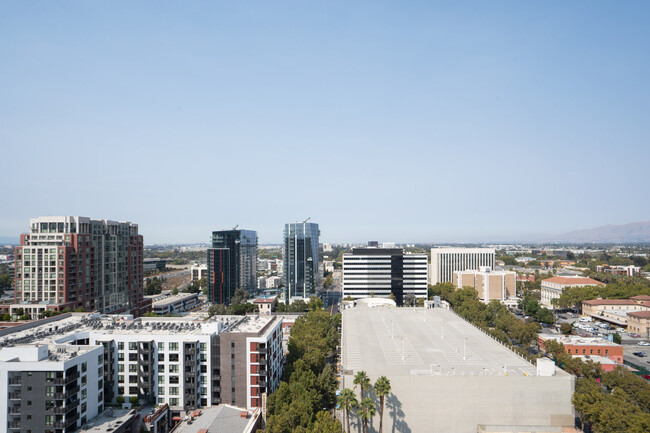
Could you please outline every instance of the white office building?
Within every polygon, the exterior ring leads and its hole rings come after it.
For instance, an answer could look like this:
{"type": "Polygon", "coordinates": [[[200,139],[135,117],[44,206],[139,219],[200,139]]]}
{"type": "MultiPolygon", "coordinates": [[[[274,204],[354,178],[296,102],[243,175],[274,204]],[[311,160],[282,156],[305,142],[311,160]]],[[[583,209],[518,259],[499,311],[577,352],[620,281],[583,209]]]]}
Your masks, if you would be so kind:
{"type": "Polygon", "coordinates": [[[419,298],[427,298],[427,254],[405,254],[403,250],[398,248],[388,248],[390,249],[367,247],[369,248],[354,248],[351,253],[343,254],[343,298],[350,297],[357,299],[372,297],[378,297],[389,298],[392,294],[395,298],[397,305],[402,305],[404,296],[410,293],[419,298]]]}
{"type": "Polygon", "coordinates": [[[478,270],[482,267],[488,267],[494,270],[495,259],[496,253],[494,248],[431,248],[431,262],[429,272],[429,284],[434,284],[453,281],[453,276],[456,271],[478,270]]]}

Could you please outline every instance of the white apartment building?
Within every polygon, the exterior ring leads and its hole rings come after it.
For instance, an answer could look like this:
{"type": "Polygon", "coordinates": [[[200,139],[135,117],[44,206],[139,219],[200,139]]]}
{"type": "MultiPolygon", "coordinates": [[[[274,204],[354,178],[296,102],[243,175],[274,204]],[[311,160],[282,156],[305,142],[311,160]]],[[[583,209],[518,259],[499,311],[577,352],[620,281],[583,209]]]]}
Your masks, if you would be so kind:
{"type": "Polygon", "coordinates": [[[208,274],[208,268],[207,264],[196,264],[192,266],[190,270],[191,274],[191,280],[194,281],[198,281],[204,278],[208,279],[207,278],[208,274]]]}
{"type": "Polygon", "coordinates": [[[495,264],[495,260],[496,252],[494,248],[431,248],[431,262],[429,272],[429,284],[434,285],[438,283],[448,282],[452,282],[455,271],[478,270],[483,266],[493,269],[495,264]]]}
{"type": "Polygon", "coordinates": [[[0,419],[0,432],[43,432],[48,433],[76,431],[89,420],[97,416],[104,409],[103,382],[103,346],[85,345],[28,344],[3,347],[0,351],[0,419]]]}
{"type": "Polygon", "coordinates": [[[504,302],[509,298],[516,297],[516,272],[508,271],[495,271],[488,267],[481,267],[479,271],[474,270],[458,271],[454,272],[453,283],[456,288],[470,287],[475,289],[479,298],[485,303],[489,303],[492,300],[498,300],[504,302]]]}
{"type": "Polygon", "coordinates": [[[369,247],[367,248],[354,248],[351,253],[343,254],[343,269],[342,273],[343,287],[343,298],[351,297],[355,299],[367,298],[372,296],[387,298],[393,295],[398,305],[402,305],[404,295],[411,293],[420,298],[427,298],[427,254],[405,254],[402,249],[394,248],[389,249],[369,247]]]}
{"type": "MultiPolygon", "coordinates": [[[[89,363],[82,369],[93,369],[95,376],[80,379],[80,401],[84,395],[95,400],[96,406],[85,415],[86,405],[77,415],[88,420],[97,415],[105,403],[115,403],[118,396],[123,397],[127,403],[132,397],[158,404],[168,403],[173,416],[181,416],[193,409],[225,403],[254,410],[262,406],[262,393],[272,393],[279,385],[282,373],[282,319],[274,316],[221,316],[202,321],[193,316],[178,318],[145,318],[129,319],[125,316],[101,316],[97,314],[69,314],[60,319],[52,319],[31,329],[23,329],[0,337],[0,385],[10,386],[2,369],[33,372],[38,369],[32,361],[37,356],[29,353],[23,358],[17,357],[13,344],[20,342],[36,347],[43,343],[74,354],[70,359],[78,358],[91,349],[94,363],[89,363]],[[83,391],[86,381],[93,390],[83,391]]],[[[0,403],[17,395],[9,393],[0,393],[0,403]]],[[[68,418],[54,417],[55,422],[67,422],[68,418]]],[[[45,404],[45,397],[39,397],[39,404],[45,404]]],[[[68,369],[70,365],[66,364],[60,368],[68,369]]]]}

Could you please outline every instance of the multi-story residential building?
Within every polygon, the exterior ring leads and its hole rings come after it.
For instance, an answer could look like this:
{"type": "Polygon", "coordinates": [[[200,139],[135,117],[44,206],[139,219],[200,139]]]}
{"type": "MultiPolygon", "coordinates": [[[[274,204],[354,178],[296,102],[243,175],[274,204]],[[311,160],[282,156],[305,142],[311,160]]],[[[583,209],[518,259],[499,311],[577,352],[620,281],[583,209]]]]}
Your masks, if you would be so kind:
{"type": "Polygon", "coordinates": [[[596,267],[596,272],[608,273],[616,275],[633,276],[641,273],[641,268],[633,265],[627,266],[618,266],[600,265],[596,267]]]}
{"type": "Polygon", "coordinates": [[[305,222],[285,223],[283,256],[285,301],[289,304],[293,298],[299,298],[306,299],[315,295],[319,281],[319,239],[320,233],[318,224],[305,222]]]}
{"type": "Polygon", "coordinates": [[[404,297],[408,292],[419,298],[427,298],[427,254],[407,254],[400,248],[367,248],[354,248],[351,253],[347,253],[343,255],[342,285],[344,298],[351,297],[355,299],[367,298],[372,296],[386,298],[393,296],[397,305],[403,305],[404,297]]]}
{"type": "Polygon", "coordinates": [[[503,302],[508,299],[516,296],[516,272],[506,271],[495,271],[488,267],[481,267],[479,271],[474,270],[458,271],[454,272],[453,281],[454,286],[458,288],[469,287],[474,288],[477,292],[478,296],[484,303],[488,303],[492,300],[498,300],[503,302]]]}
{"type": "Polygon", "coordinates": [[[212,232],[212,248],[208,249],[208,301],[214,303],[229,305],[236,289],[245,289],[251,297],[258,293],[257,282],[257,235],[256,231],[232,229],[212,232]]]}
{"type": "Polygon", "coordinates": [[[77,345],[35,344],[37,345],[18,345],[11,347],[3,347],[0,352],[0,432],[30,432],[63,433],[76,431],[88,421],[103,411],[104,404],[103,361],[103,346],[77,345]]]}
{"type": "Polygon", "coordinates": [[[45,310],[59,311],[67,308],[112,313],[130,312],[138,317],[150,308],[143,298],[143,237],[138,234],[138,226],[129,222],[120,222],[71,216],[33,217],[30,221],[30,233],[21,235],[21,245],[15,248],[16,261],[15,274],[15,305],[11,306],[12,313],[20,307],[33,318],[40,318],[45,310]]]}
{"type": "Polygon", "coordinates": [[[429,284],[434,285],[438,283],[452,282],[454,272],[459,271],[474,270],[478,270],[482,267],[488,267],[493,269],[495,264],[495,248],[431,248],[431,263],[429,273],[429,284]]]}
{"type": "Polygon", "coordinates": [[[194,281],[198,281],[204,278],[207,280],[208,272],[208,268],[207,264],[196,264],[191,267],[190,273],[191,271],[191,280],[194,281]]]}
{"type": "MultiPolygon", "coordinates": [[[[89,421],[105,403],[114,403],[119,395],[128,402],[133,396],[142,401],[169,405],[173,416],[181,416],[193,409],[225,403],[251,409],[261,407],[262,394],[272,392],[279,384],[282,371],[282,318],[274,316],[222,316],[201,322],[194,315],[183,318],[146,318],[128,319],[132,316],[101,316],[97,314],[67,314],[33,323],[31,329],[21,329],[5,334],[0,340],[0,387],[3,379],[2,368],[29,372],[37,370],[31,360],[35,355],[17,358],[10,345],[20,342],[26,347],[56,345],[56,353],[66,350],[77,357],[91,349],[94,363],[82,368],[82,377],[86,368],[94,371],[95,376],[80,379],[81,396],[95,399],[97,408],[86,416],[89,421]],[[87,381],[94,391],[83,389],[87,381]]],[[[0,393],[0,404],[8,399],[7,394],[0,393]]],[[[67,364],[56,367],[63,371],[70,369],[67,364]]],[[[69,420],[54,417],[56,422],[69,420]]],[[[84,416],[84,407],[77,415],[84,416]]],[[[66,414],[60,408],[56,414],[66,414]]]]}
{"type": "Polygon", "coordinates": [[[563,291],[567,288],[572,287],[595,286],[604,284],[591,278],[576,276],[556,276],[541,281],[541,297],[540,304],[549,308],[553,307],[552,302],[551,301],[560,297],[563,291]]]}

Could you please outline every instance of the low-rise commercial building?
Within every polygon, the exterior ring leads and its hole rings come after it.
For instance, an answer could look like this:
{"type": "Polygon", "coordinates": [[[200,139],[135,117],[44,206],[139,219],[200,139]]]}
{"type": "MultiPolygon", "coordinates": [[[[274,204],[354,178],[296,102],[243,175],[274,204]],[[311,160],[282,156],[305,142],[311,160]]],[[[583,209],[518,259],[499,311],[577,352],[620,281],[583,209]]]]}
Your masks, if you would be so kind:
{"type": "Polygon", "coordinates": [[[627,266],[619,266],[601,265],[596,267],[596,272],[600,272],[605,273],[616,275],[632,276],[640,274],[641,268],[633,265],[627,266]]]}
{"type": "Polygon", "coordinates": [[[628,326],[627,330],[630,332],[636,333],[647,339],[650,338],[650,310],[643,311],[636,311],[628,313],[628,326]]]}
{"type": "Polygon", "coordinates": [[[546,334],[539,334],[537,339],[542,350],[546,341],[553,340],[557,341],[563,344],[566,352],[571,355],[582,356],[586,355],[593,356],[604,356],[620,364],[623,364],[623,347],[619,344],[614,343],[604,339],[595,337],[584,337],[572,335],[570,336],[562,336],[546,334]]]}
{"type": "Polygon", "coordinates": [[[152,300],[152,311],[158,315],[174,314],[189,311],[195,308],[201,303],[199,299],[199,294],[195,293],[180,293],[177,295],[158,295],[150,297],[152,300]]]}
{"type": "Polygon", "coordinates": [[[506,271],[495,271],[487,267],[481,267],[479,271],[475,270],[459,271],[454,272],[453,283],[456,288],[470,287],[476,290],[479,298],[485,303],[489,303],[492,300],[498,300],[504,302],[509,298],[516,297],[516,272],[506,271]]]}
{"type": "Polygon", "coordinates": [[[148,272],[155,271],[165,271],[166,267],[167,260],[158,258],[147,258],[143,260],[143,269],[145,272],[150,271],[148,272]]]}
{"type": "Polygon", "coordinates": [[[582,302],[582,315],[589,316],[604,321],[606,321],[618,326],[627,326],[629,318],[629,314],[633,312],[644,311],[650,310],[650,301],[645,300],[645,295],[628,299],[593,299],[582,302]]]}
{"type": "Polygon", "coordinates": [[[549,308],[553,308],[552,299],[558,299],[566,288],[574,287],[591,286],[602,285],[603,283],[593,279],[585,277],[573,276],[556,276],[541,281],[541,297],[540,304],[545,307],[549,308]]]}

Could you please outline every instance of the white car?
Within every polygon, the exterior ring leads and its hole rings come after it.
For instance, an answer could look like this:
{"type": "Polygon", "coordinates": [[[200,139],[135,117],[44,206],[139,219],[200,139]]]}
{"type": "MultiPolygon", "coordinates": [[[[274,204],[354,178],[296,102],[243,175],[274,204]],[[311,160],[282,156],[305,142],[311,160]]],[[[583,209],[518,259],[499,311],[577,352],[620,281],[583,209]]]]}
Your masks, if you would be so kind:
{"type": "Polygon", "coordinates": [[[619,333],[625,333],[625,329],[620,327],[619,327],[615,329],[617,330],[616,331],[619,333]]]}
{"type": "Polygon", "coordinates": [[[649,342],[641,341],[636,344],[639,346],[650,346],[650,343],[649,342]]]}

